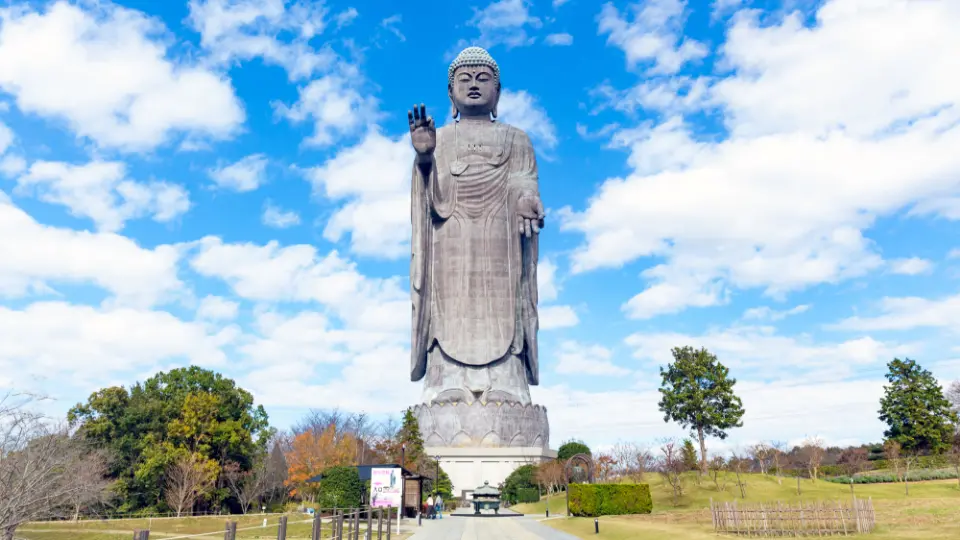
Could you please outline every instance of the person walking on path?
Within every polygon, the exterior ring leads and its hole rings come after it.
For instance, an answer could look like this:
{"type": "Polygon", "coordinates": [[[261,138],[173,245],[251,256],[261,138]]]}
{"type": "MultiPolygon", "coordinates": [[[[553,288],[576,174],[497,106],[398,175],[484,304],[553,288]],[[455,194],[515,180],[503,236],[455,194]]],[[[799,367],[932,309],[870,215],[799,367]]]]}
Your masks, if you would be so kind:
{"type": "Polygon", "coordinates": [[[435,514],[434,516],[435,508],[435,503],[432,495],[429,495],[427,501],[428,519],[435,519],[435,514]]]}
{"type": "Polygon", "coordinates": [[[436,512],[439,519],[442,519],[443,503],[443,501],[440,495],[438,493],[436,500],[436,512]]]}

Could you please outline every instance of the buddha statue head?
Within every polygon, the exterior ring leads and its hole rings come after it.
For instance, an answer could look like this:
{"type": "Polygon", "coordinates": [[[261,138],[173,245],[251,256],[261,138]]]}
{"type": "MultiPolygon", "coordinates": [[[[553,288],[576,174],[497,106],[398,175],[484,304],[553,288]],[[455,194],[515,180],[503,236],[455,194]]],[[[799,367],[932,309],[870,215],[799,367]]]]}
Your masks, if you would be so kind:
{"type": "Polygon", "coordinates": [[[479,47],[468,47],[458,54],[450,66],[448,72],[448,94],[451,101],[453,117],[480,118],[496,119],[501,87],[499,67],[487,51],[479,47]]]}

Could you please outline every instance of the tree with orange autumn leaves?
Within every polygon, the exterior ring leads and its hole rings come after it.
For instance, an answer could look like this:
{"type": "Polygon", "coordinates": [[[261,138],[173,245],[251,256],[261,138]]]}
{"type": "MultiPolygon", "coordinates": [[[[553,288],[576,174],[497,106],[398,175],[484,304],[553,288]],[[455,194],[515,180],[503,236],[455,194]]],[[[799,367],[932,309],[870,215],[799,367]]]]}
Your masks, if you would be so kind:
{"type": "Polygon", "coordinates": [[[291,490],[291,494],[306,497],[316,495],[306,481],[332,466],[357,465],[358,440],[354,434],[337,430],[337,425],[330,425],[321,430],[307,430],[295,436],[290,444],[290,449],[285,454],[288,467],[288,476],[285,483],[291,490]]]}

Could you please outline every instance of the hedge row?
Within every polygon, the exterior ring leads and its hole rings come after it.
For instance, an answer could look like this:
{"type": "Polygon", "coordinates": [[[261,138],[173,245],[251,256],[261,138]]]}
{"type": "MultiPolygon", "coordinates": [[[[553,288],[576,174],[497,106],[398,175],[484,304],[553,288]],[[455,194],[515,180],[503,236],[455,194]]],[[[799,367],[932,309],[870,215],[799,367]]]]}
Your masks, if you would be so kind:
{"type": "Polygon", "coordinates": [[[572,515],[584,517],[594,517],[606,515],[644,514],[652,512],[652,500],[649,485],[645,484],[570,484],[569,489],[569,507],[572,515]]]}
{"type": "Polygon", "coordinates": [[[516,491],[516,498],[518,503],[534,503],[540,501],[540,493],[538,489],[534,488],[518,488],[516,491]]]}
{"type": "MultiPolygon", "coordinates": [[[[957,475],[955,471],[938,470],[919,470],[911,471],[907,476],[908,480],[913,481],[956,479],[957,475]]],[[[857,484],[892,483],[900,481],[895,475],[885,474],[881,475],[868,475],[856,476],[852,478],[852,483],[857,484]]],[[[847,476],[840,476],[825,479],[830,482],[846,484],[851,483],[851,477],[847,476]]]]}

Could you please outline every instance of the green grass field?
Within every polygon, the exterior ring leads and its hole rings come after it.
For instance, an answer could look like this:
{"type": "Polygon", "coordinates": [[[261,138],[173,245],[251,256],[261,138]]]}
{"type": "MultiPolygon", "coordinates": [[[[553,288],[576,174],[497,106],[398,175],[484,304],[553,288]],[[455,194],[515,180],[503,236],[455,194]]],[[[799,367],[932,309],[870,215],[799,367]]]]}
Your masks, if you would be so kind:
{"type": "MultiPolygon", "coordinates": [[[[718,490],[713,481],[705,478],[699,486],[692,474],[686,480],[684,495],[675,506],[670,488],[656,475],[650,474],[646,480],[650,483],[654,504],[653,514],[641,516],[610,516],[600,518],[600,535],[595,535],[593,518],[561,518],[547,520],[545,524],[582,538],[595,538],[603,540],[618,540],[632,538],[648,540],[696,540],[716,537],[713,531],[709,509],[710,500],[721,501],[742,500],[734,477],[728,477],[726,490],[718,490]]],[[[855,485],[856,497],[873,499],[877,518],[877,531],[869,536],[878,540],[909,539],[947,540],[960,538],[960,491],[956,480],[914,483],[910,485],[910,497],[905,496],[904,484],[883,484],[855,485]]],[[[847,499],[852,495],[849,486],[822,481],[801,480],[801,495],[797,495],[796,479],[783,478],[781,485],[774,477],[751,474],[744,477],[746,484],[746,503],[772,502],[779,501],[786,502],[847,499]]],[[[536,503],[513,506],[515,510],[529,514],[545,515],[546,500],[536,503]]],[[[551,515],[564,513],[565,500],[561,493],[550,498],[551,515]]]]}
{"type": "MultiPolygon", "coordinates": [[[[47,522],[26,524],[18,529],[16,536],[25,540],[130,540],[135,529],[150,529],[150,540],[172,540],[180,537],[202,534],[204,536],[194,536],[197,540],[222,539],[227,519],[225,516],[174,519],[170,518],[154,519],[92,520],[76,522],[47,522]]],[[[231,520],[238,522],[237,540],[276,539],[279,515],[267,515],[267,527],[262,527],[264,516],[230,516],[231,520]]],[[[291,513],[288,517],[287,539],[292,540],[309,539],[312,527],[309,516],[291,513]]],[[[331,523],[325,521],[323,530],[326,535],[331,523]]],[[[392,536],[401,540],[409,535],[396,536],[395,532],[392,536]]]]}

